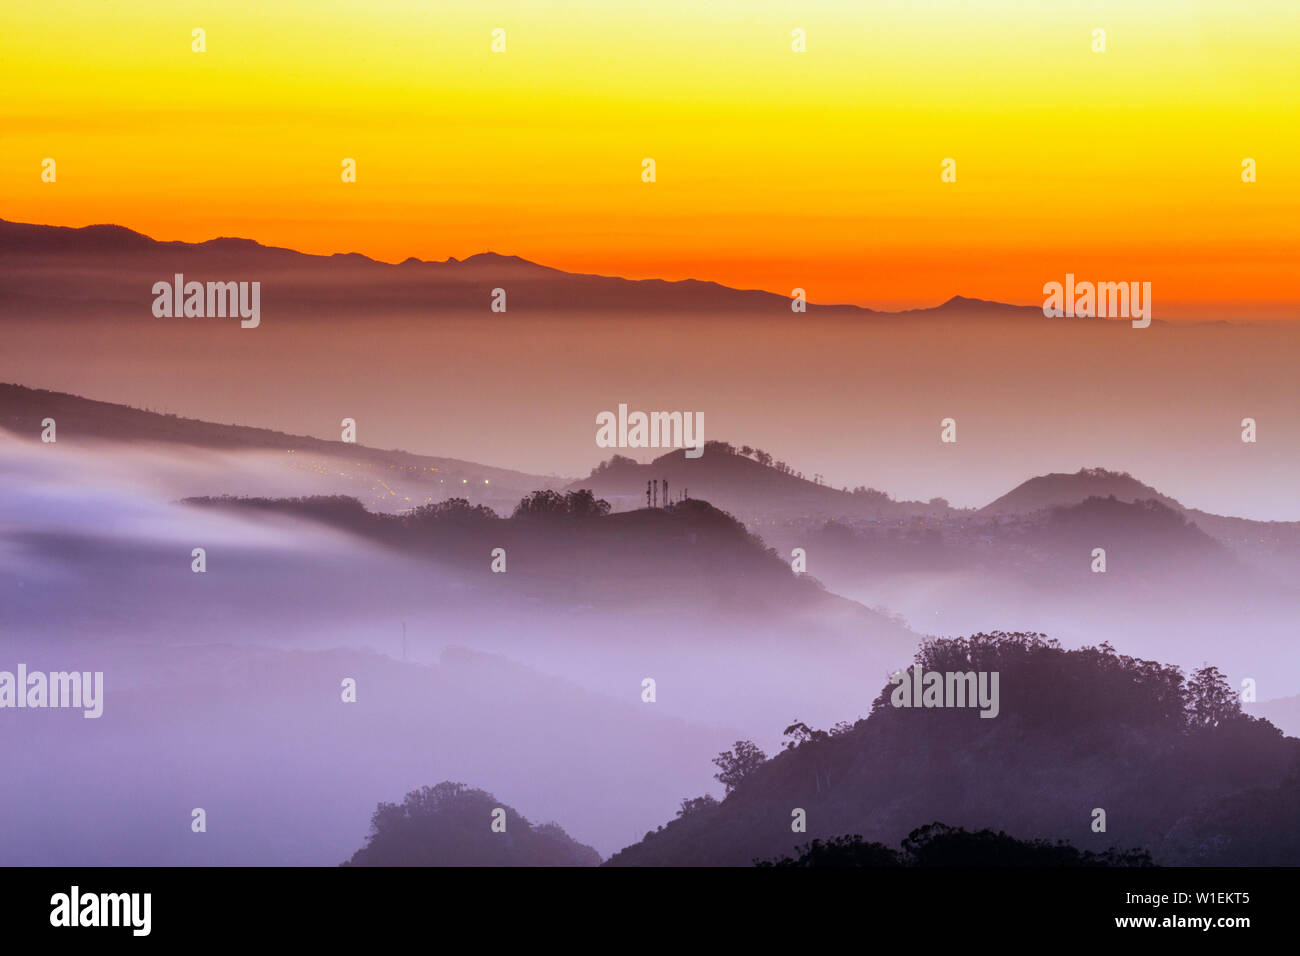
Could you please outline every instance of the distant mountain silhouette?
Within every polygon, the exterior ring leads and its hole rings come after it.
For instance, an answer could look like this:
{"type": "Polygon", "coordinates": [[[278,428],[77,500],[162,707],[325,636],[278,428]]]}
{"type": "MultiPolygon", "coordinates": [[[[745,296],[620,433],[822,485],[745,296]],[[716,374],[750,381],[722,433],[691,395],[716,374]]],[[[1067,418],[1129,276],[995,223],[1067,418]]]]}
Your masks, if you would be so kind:
{"type": "Polygon", "coordinates": [[[588,477],[571,482],[568,489],[589,488],[619,509],[645,507],[647,482],[667,480],[672,495],[688,490],[749,524],[776,546],[815,546],[828,575],[852,576],[864,572],[936,571],[979,566],[1023,565],[1029,547],[1041,558],[1058,559],[1068,574],[1077,568],[1080,547],[1085,555],[1104,540],[1116,548],[1128,547],[1129,567],[1145,566],[1167,576],[1187,570],[1193,558],[1205,571],[1231,564],[1234,557],[1283,577],[1300,565],[1300,522],[1262,522],[1194,510],[1125,473],[1096,468],[1031,478],[981,510],[957,509],[941,498],[924,501],[895,500],[887,493],[862,486],[850,491],[815,482],[764,452],[713,439],[699,458],[687,458],[684,450],[669,451],[645,465],[619,453],[602,462],[588,477]],[[1133,507],[1145,501],[1156,508],[1133,507]]]}
{"type": "Polygon", "coordinates": [[[1121,503],[1152,501],[1183,516],[1203,532],[1229,548],[1237,557],[1282,576],[1288,576],[1300,569],[1300,522],[1261,521],[1211,513],[1188,507],[1128,474],[1099,468],[1085,468],[1073,474],[1054,473],[1029,479],[975,513],[982,516],[1016,515],[1024,516],[1054,508],[1078,506],[1090,498],[1112,498],[1121,503]]]}
{"type": "Polygon", "coordinates": [[[1120,655],[1107,645],[1068,651],[1037,634],[996,634],[926,641],[903,678],[910,681],[913,671],[1000,673],[1000,712],[987,720],[973,707],[895,707],[892,683],[881,688],[869,718],[821,732],[796,722],[786,729],[787,748],[769,760],[739,762],[730,750],[716,760],[733,787],[722,802],[693,801],[671,822],[610,858],[606,865],[739,865],[798,854],[800,845],[857,833],[867,841],[897,842],[925,820],[942,820],[951,826],[1004,831],[1021,838],[1065,840],[1082,849],[1102,851],[1115,846],[1149,848],[1157,864],[1300,863],[1300,845],[1295,838],[1295,803],[1286,804],[1300,760],[1300,740],[1285,737],[1272,724],[1243,715],[1233,687],[1210,665],[1186,677],[1179,669],[1120,655]],[[794,809],[803,810],[807,834],[792,833],[794,809]],[[1252,830],[1245,808],[1258,805],[1264,812],[1252,830]],[[1105,832],[1093,830],[1098,808],[1105,812],[1105,832]],[[1211,808],[1231,804],[1234,813],[1216,816],[1211,808]],[[1264,851],[1271,837],[1283,848],[1264,851]]]}
{"type": "Polygon", "coordinates": [[[45,417],[55,418],[59,441],[89,440],[134,443],[152,442],[229,451],[256,451],[312,453],[355,462],[360,460],[395,470],[412,480],[435,481],[439,478],[450,481],[449,490],[465,479],[480,487],[485,479],[513,499],[526,490],[560,485],[565,481],[452,458],[422,455],[290,434],[264,428],[221,424],[158,413],[56,392],[0,382],[0,428],[27,440],[39,439],[45,417]]]}
{"type": "Polygon", "coordinates": [[[1117,498],[1093,496],[1075,505],[1052,507],[1043,512],[1041,522],[1030,525],[1023,533],[1023,544],[1038,551],[1054,568],[1077,580],[1081,573],[1085,556],[1090,555],[1092,548],[1103,542],[1110,557],[1107,572],[1111,576],[1150,578],[1156,576],[1178,579],[1204,572],[1217,577],[1229,571],[1235,562],[1229,549],[1188,520],[1182,511],[1153,498],[1129,502],[1117,498]]]}
{"type": "MultiPolygon", "coordinates": [[[[196,243],[157,240],[121,226],[101,225],[72,228],[0,220],[0,318],[83,316],[129,304],[133,312],[148,316],[152,283],[182,272],[191,280],[256,280],[264,282],[262,305],[280,315],[312,315],[327,309],[436,312],[441,309],[487,310],[493,288],[507,287],[509,311],[617,313],[621,310],[653,310],[770,315],[794,320],[789,297],[759,290],[738,290],[712,281],[637,279],[565,272],[510,255],[485,252],[461,260],[425,261],[412,257],[393,265],[358,254],[311,255],[237,238],[224,237],[196,243]],[[92,296],[81,283],[94,283],[92,296]]],[[[938,307],[891,314],[851,305],[808,304],[808,311],[863,319],[984,318],[1042,318],[1041,308],[954,297],[938,307]]]]}
{"type": "MultiPolygon", "coordinates": [[[[1017,306],[990,300],[954,295],[942,304],[934,308],[905,310],[895,314],[907,316],[922,315],[948,316],[970,318],[1003,318],[1013,315],[1029,318],[1043,318],[1042,308],[1038,306],[1017,306]]],[[[1090,323],[1107,321],[1088,317],[1080,320],[1090,323]]]]}
{"type": "Polygon", "coordinates": [[[863,487],[854,493],[810,480],[760,450],[751,456],[742,454],[729,442],[707,441],[704,453],[696,459],[687,458],[684,449],[670,451],[643,465],[620,453],[601,463],[588,477],[571,482],[568,488],[589,488],[618,507],[644,506],[647,481],[667,479],[672,495],[688,490],[693,498],[706,499],[728,512],[747,517],[753,514],[789,513],[805,516],[859,514],[893,514],[946,513],[951,510],[946,503],[896,501],[884,493],[863,487]]]}
{"type": "Polygon", "coordinates": [[[1025,513],[1057,506],[1075,505],[1089,498],[1103,498],[1112,497],[1125,502],[1155,500],[1168,507],[1180,511],[1185,510],[1180,503],[1123,472],[1110,471],[1102,468],[1086,468],[1072,474],[1054,473],[1029,479],[983,508],[978,510],[980,514],[1025,513]]]}
{"type": "Polygon", "coordinates": [[[433,866],[456,867],[495,866],[596,866],[602,861],[597,850],[576,842],[556,823],[534,825],[516,811],[485,791],[447,781],[408,793],[401,804],[380,803],[373,816],[366,844],[344,866],[433,866]],[[501,821],[499,832],[492,830],[494,813],[501,821]]]}
{"type": "Polygon", "coordinates": [[[645,465],[618,453],[597,466],[588,477],[576,480],[531,474],[459,459],[418,454],[290,434],[266,428],[213,423],[14,384],[0,383],[0,429],[31,441],[39,438],[44,417],[56,418],[60,440],[89,439],[130,443],[154,442],[227,451],[255,451],[320,455],[328,460],[363,463],[390,482],[405,481],[419,494],[410,496],[406,506],[463,494],[507,514],[523,494],[539,489],[589,489],[612,504],[615,511],[644,509],[647,481],[667,480],[673,498],[688,490],[693,498],[706,500],[766,534],[771,523],[784,518],[830,523],[810,533],[849,565],[923,569],[948,568],[966,563],[960,554],[940,544],[937,531],[926,532],[935,540],[897,538],[873,558],[857,544],[848,528],[834,522],[855,517],[961,522],[969,515],[990,519],[1008,515],[1022,518],[1060,506],[1076,506],[1091,498],[1114,497],[1117,502],[1154,501],[1175,511],[1244,560],[1284,575],[1300,568],[1300,522],[1260,522],[1191,509],[1125,473],[1096,468],[1032,478],[978,511],[951,508],[942,498],[927,502],[900,500],[863,485],[851,492],[817,483],[758,449],[745,454],[728,442],[708,440],[704,456],[688,460],[683,449],[669,451],[645,465]]]}

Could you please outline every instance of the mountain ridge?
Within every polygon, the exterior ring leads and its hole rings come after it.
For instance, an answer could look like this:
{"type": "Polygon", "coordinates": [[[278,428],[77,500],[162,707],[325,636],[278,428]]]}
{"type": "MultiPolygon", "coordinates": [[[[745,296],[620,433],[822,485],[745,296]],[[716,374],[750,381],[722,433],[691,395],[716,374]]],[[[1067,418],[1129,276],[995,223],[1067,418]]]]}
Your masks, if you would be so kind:
{"type": "Polygon", "coordinates": [[[236,450],[310,451],[344,457],[443,470],[450,476],[472,475],[491,480],[515,482],[511,487],[542,488],[564,483],[567,479],[537,475],[447,456],[424,455],[397,449],[382,449],[360,444],[293,434],[258,426],[218,423],[83,397],[67,393],[0,382],[0,430],[19,438],[35,439],[41,432],[41,422],[46,416],[55,418],[60,439],[68,435],[108,441],[170,443],[202,448],[236,450]]]}
{"type": "MultiPolygon", "coordinates": [[[[93,224],[79,227],[17,222],[0,218],[0,267],[8,257],[41,256],[123,256],[151,251],[164,256],[191,256],[205,252],[261,257],[270,262],[308,268],[342,264],[373,271],[394,270],[393,276],[407,277],[418,271],[440,278],[474,278],[479,271],[507,270],[513,279],[574,283],[594,305],[608,306],[629,292],[644,292],[645,301],[632,304],[652,308],[666,297],[680,308],[683,294],[698,297],[698,307],[729,310],[776,307],[789,316],[791,298],[768,290],[735,288],[716,281],[691,277],[683,279],[639,278],[562,270],[515,255],[488,250],[460,259],[431,260],[410,256],[398,262],[387,262],[359,252],[310,253],[240,237],[220,236],[197,242],[157,239],[128,227],[115,224],[93,224]]],[[[954,294],[940,304],[893,311],[880,310],[847,303],[807,303],[808,310],[872,318],[978,316],[1042,316],[1038,306],[1016,305],[954,294]]],[[[583,307],[585,301],[578,296],[567,307],[583,307]]],[[[0,273],[0,289],[6,285],[0,273]]]]}
{"type": "Polygon", "coordinates": [[[648,478],[672,479],[672,493],[692,488],[690,469],[694,469],[693,497],[721,501],[730,510],[732,496],[718,494],[703,471],[723,457],[737,460],[725,463],[753,472],[746,495],[773,488],[787,490],[816,511],[829,506],[846,513],[863,509],[901,514],[936,513],[994,516],[1007,512],[1026,514],[1048,508],[1077,505],[1092,497],[1116,496],[1121,501],[1155,500],[1197,522],[1215,538],[1232,537],[1239,528],[1269,526],[1300,531],[1300,522],[1262,521],[1212,513],[1188,507],[1126,473],[1099,468],[1030,477],[984,507],[969,509],[953,508],[940,498],[928,502],[901,500],[864,486],[851,492],[815,482],[788,468],[783,470],[742,455],[731,443],[709,441],[705,458],[688,460],[682,449],[671,450],[644,464],[617,454],[599,464],[586,477],[544,476],[448,456],[417,453],[294,434],[259,426],[218,423],[14,383],[0,382],[0,429],[19,437],[34,438],[40,434],[42,419],[53,413],[63,434],[69,420],[73,423],[71,434],[78,434],[77,416],[117,416],[106,431],[87,435],[110,440],[170,442],[212,448],[284,449],[293,448],[416,466],[450,468],[457,477],[471,474],[497,481],[510,480],[512,489],[592,489],[597,495],[640,507],[648,478]],[[1119,482],[1134,493],[1116,494],[1118,488],[1098,489],[1097,483],[1119,482]],[[179,434],[177,430],[199,429],[200,435],[179,434]]]}

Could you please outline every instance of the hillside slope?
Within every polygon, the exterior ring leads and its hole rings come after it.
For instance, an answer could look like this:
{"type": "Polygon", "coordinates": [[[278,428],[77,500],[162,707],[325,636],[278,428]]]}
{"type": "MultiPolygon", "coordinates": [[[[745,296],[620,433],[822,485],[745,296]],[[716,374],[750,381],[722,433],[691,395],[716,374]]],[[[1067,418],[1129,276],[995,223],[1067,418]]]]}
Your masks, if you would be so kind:
{"type": "MultiPolygon", "coordinates": [[[[792,854],[796,845],[851,834],[891,844],[932,820],[973,830],[992,828],[1023,838],[1062,838],[1087,851],[1114,846],[1150,848],[1159,863],[1246,863],[1231,838],[1241,820],[1206,813],[1217,802],[1256,790],[1284,786],[1300,760],[1300,740],[1285,737],[1271,724],[1241,715],[1233,691],[1212,667],[1186,680],[1178,669],[1121,656],[1108,646],[1067,651],[1035,634],[995,634],[926,643],[912,666],[926,672],[999,672],[999,714],[988,720],[969,707],[893,707],[894,686],[883,687],[868,718],[829,734],[795,728],[790,748],[746,772],[721,804],[702,804],[612,857],[607,865],[738,865],[792,854]],[[792,813],[806,813],[807,833],[792,833],[792,813]],[[1092,830],[1097,808],[1105,811],[1106,832],[1092,830]]],[[[1257,820],[1257,827],[1295,844],[1285,814],[1257,820]]]]}

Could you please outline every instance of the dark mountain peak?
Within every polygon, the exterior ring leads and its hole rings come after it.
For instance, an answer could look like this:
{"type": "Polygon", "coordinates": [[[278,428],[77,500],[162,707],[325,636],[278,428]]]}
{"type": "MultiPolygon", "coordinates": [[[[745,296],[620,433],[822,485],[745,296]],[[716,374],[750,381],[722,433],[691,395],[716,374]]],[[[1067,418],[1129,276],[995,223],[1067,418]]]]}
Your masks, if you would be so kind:
{"type": "Polygon", "coordinates": [[[93,224],[73,230],[88,238],[103,240],[129,241],[150,240],[147,236],[123,226],[112,224],[93,224]]]}
{"type": "Polygon", "coordinates": [[[81,227],[65,227],[13,222],[0,219],[0,252],[84,252],[95,253],[112,252],[127,249],[142,249],[155,245],[155,240],[129,228],[113,224],[98,224],[81,227]]]}
{"type": "Polygon", "coordinates": [[[1021,318],[1043,317],[1039,306],[1014,305],[997,301],[959,295],[954,295],[938,306],[907,310],[901,314],[920,316],[951,317],[957,316],[1006,318],[1010,317],[1021,318]]]}
{"type": "MultiPolygon", "coordinates": [[[[538,264],[514,255],[499,254],[492,250],[474,254],[460,261],[464,264],[521,264],[533,266],[538,264]]],[[[455,258],[449,258],[448,262],[456,262],[455,258]]]]}
{"type": "Polygon", "coordinates": [[[471,275],[485,273],[527,277],[530,281],[537,280],[556,282],[578,283],[591,277],[567,272],[537,263],[519,256],[502,254],[491,251],[484,251],[459,260],[452,257],[447,259],[444,264],[453,265],[471,275]]]}
{"type": "Polygon", "coordinates": [[[254,240],[240,237],[218,237],[195,244],[203,247],[219,249],[240,250],[253,250],[270,248],[254,240]]]}
{"type": "Polygon", "coordinates": [[[1180,513],[1186,510],[1180,503],[1124,472],[1097,468],[1082,468],[1074,473],[1054,473],[1029,479],[980,510],[984,514],[1003,512],[1025,513],[1053,507],[1077,505],[1091,498],[1114,498],[1122,502],[1153,500],[1180,513]]]}

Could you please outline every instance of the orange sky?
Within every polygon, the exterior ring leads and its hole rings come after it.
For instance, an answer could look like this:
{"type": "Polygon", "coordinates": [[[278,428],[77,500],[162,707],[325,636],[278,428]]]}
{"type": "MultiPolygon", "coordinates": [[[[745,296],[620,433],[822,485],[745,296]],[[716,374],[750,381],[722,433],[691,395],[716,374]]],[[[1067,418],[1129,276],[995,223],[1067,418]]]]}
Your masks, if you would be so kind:
{"type": "Polygon", "coordinates": [[[198,3],[151,0],[124,7],[95,0],[54,0],[1,13],[0,217],[65,225],[116,222],[166,240],[238,235],[312,252],[358,251],[383,259],[462,257],[489,249],[576,271],[713,280],[889,309],[936,304],[954,294],[1040,304],[1043,284],[1072,272],[1082,279],[1152,282],[1156,318],[1295,316],[1294,267],[1300,256],[1300,71],[1295,70],[1300,4],[1258,0],[1246,15],[1233,0],[1052,4],[1008,0],[854,3],[603,4],[357,2],[198,3]],[[343,159],[357,160],[357,182],[342,182],[343,159]],[[1242,182],[1242,159],[1256,160],[1257,182],[1242,182]],[[656,182],[642,182],[642,159],[656,160],[656,182]],[[41,181],[43,159],[56,160],[56,182],[41,181]],[[941,181],[943,159],[956,160],[956,182],[941,181]],[[806,31],[806,53],[791,50],[793,29],[806,31]],[[492,30],[505,29],[506,51],[492,52],[492,30]],[[193,52],[193,29],[205,29],[205,52],[193,52]],[[1096,28],[1106,30],[1106,52],[1092,51],[1096,28]]]}

